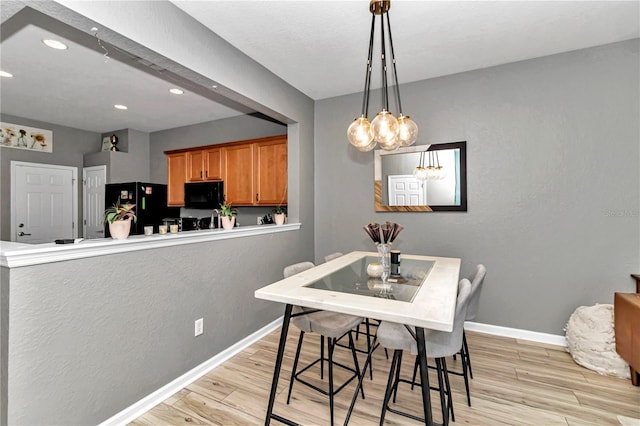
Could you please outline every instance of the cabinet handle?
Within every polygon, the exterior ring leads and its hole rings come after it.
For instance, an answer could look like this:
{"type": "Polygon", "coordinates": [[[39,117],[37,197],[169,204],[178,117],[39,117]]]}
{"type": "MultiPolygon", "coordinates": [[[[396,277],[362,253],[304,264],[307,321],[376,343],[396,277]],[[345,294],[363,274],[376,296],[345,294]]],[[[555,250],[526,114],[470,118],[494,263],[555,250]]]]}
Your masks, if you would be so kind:
{"type": "Polygon", "coordinates": [[[208,177],[208,171],[209,170],[205,171],[205,177],[209,178],[208,177]]]}
{"type": "Polygon", "coordinates": [[[200,172],[200,177],[202,178],[203,177],[202,172],[201,170],[200,172]]]}
{"type": "Polygon", "coordinates": [[[256,201],[259,201],[258,193],[256,193],[256,201]]]}

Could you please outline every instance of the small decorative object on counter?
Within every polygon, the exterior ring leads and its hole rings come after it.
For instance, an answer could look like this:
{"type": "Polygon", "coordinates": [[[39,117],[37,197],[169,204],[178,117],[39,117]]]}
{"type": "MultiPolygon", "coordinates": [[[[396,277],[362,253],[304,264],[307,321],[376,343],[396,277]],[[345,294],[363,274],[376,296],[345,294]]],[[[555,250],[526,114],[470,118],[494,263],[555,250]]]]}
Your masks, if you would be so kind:
{"type": "Polygon", "coordinates": [[[390,253],[391,245],[403,229],[403,225],[396,224],[388,221],[382,224],[376,223],[370,223],[364,227],[365,231],[376,245],[380,258],[380,263],[382,266],[382,272],[381,276],[384,283],[386,283],[391,273],[391,264],[390,253]]]}
{"type": "Polygon", "coordinates": [[[168,234],[167,233],[168,226],[166,225],[159,225],[159,234],[164,235],[168,234]]]}
{"type": "Polygon", "coordinates": [[[221,205],[220,210],[215,210],[219,215],[221,219],[222,223],[222,227],[226,230],[231,229],[235,226],[236,218],[238,211],[237,209],[231,206],[231,203],[225,203],[221,205]]]}
{"type": "Polygon", "coordinates": [[[281,205],[276,207],[273,211],[273,218],[276,225],[281,225],[285,223],[286,215],[286,207],[281,206],[281,205]]]}
{"type": "Polygon", "coordinates": [[[378,278],[382,276],[383,271],[383,267],[381,263],[377,262],[372,262],[367,265],[367,273],[370,277],[374,278],[378,278]]]}
{"type": "Polygon", "coordinates": [[[111,144],[110,151],[119,151],[118,147],[117,146],[119,138],[114,134],[112,134],[109,139],[111,144]]]}
{"type": "Polygon", "coordinates": [[[134,208],[135,204],[127,203],[129,202],[123,204],[119,198],[118,201],[113,205],[105,210],[104,217],[104,222],[109,225],[109,231],[113,239],[125,239],[129,236],[131,224],[131,220],[137,221],[134,208]]]}

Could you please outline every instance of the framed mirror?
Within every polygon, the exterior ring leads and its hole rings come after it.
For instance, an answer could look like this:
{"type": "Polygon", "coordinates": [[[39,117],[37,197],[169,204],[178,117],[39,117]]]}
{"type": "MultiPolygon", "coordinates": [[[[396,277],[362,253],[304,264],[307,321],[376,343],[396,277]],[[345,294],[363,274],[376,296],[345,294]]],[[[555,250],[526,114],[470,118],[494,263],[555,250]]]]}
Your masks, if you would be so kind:
{"type": "Polygon", "coordinates": [[[466,152],[466,141],[458,142],[404,147],[394,151],[375,150],[374,155],[374,187],[375,211],[380,212],[390,211],[405,212],[460,211],[467,211],[466,152]]]}

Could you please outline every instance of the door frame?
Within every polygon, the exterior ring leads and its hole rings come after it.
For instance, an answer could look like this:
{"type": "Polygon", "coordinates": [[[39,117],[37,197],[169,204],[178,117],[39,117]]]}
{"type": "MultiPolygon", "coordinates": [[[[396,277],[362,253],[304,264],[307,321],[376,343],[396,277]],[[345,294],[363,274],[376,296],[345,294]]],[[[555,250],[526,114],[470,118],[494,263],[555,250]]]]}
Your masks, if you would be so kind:
{"type": "Polygon", "coordinates": [[[82,172],[82,178],[83,182],[82,186],[83,206],[82,213],[83,213],[81,222],[83,231],[83,237],[87,239],[86,232],[86,218],[85,216],[87,199],[86,194],[86,175],[87,171],[100,170],[104,171],[105,183],[105,187],[107,182],[107,165],[98,165],[96,166],[91,166],[83,167],[82,172]]]}
{"type": "Polygon", "coordinates": [[[68,170],[72,172],[72,223],[73,237],[78,238],[78,224],[80,223],[78,215],[78,167],[56,165],[52,164],[17,161],[11,160],[11,191],[10,195],[11,209],[11,236],[10,241],[16,241],[17,226],[16,219],[16,179],[16,168],[20,166],[49,169],[57,169],[68,170]]]}

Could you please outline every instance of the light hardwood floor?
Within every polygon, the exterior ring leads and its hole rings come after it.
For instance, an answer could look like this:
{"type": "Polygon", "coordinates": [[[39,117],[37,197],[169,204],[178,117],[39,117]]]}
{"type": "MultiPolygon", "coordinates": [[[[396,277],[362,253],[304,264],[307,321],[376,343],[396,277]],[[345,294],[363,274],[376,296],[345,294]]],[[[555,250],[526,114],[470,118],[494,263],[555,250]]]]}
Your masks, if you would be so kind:
{"type": "MultiPolygon", "coordinates": [[[[564,348],[477,333],[467,332],[474,376],[471,382],[472,407],[467,406],[462,376],[451,376],[456,421],[453,425],[618,425],[617,415],[640,419],[640,388],[632,386],[628,380],[601,375],[575,364],[564,348]]],[[[279,335],[278,330],[253,345],[135,420],[131,425],[263,425],[279,335]]],[[[294,385],[291,403],[286,405],[287,390],[298,334],[296,328],[290,327],[274,412],[305,425],[329,425],[328,399],[298,382],[294,385]]],[[[373,380],[365,379],[365,399],[358,399],[349,425],[367,425],[378,424],[384,390],[390,365],[381,347],[373,355],[373,380]]],[[[404,410],[419,414],[421,409],[420,389],[411,392],[407,385],[399,387],[397,406],[404,410]]],[[[336,424],[343,423],[355,384],[351,384],[336,396],[336,424]]],[[[301,362],[308,363],[317,357],[319,339],[313,335],[306,335],[301,362]]],[[[416,421],[387,412],[385,425],[418,425],[416,421]]],[[[412,373],[413,357],[404,355],[402,375],[407,377],[412,373]]],[[[434,419],[441,420],[437,392],[432,392],[434,419]]],[[[348,350],[337,348],[336,357],[349,366],[350,358],[348,350]]],[[[449,358],[447,362],[450,370],[459,369],[460,357],[456,362],[449,358]]],[[[319,377],[318,371],[310,370],[305,378],[319,377]]],[[[361,335],[357,345],[364,348],[365,340],[361,335]]],[[[432,372],[430,378],[432,384],[438,383],[432,372]]],[[[336,372],[338,384],[344,375],[336,372]]],[[[366,355],[360,354],[361,366],[366,355]]]]}

